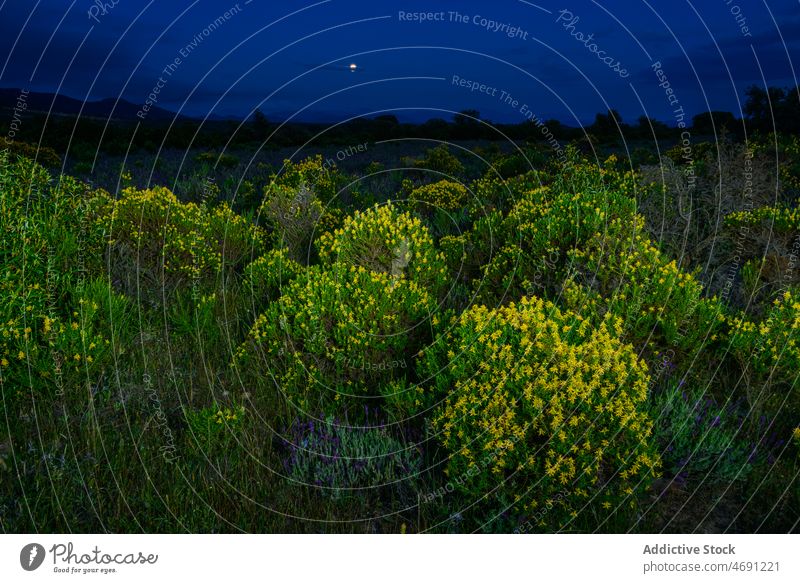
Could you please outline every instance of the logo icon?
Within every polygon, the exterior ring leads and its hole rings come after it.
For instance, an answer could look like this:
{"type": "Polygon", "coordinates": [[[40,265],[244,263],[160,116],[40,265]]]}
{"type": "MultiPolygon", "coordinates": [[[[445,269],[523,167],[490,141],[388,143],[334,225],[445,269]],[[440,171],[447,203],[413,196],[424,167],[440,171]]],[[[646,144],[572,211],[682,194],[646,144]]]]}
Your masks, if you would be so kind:
{"type": "Polygon", "coordinates": [[[45,558],[45,550],[43,546],[37,543],[30,543],[23,547],[20,553],[20,563],[23,569],[27,571],[33,571],[40,567],[45,558]]]}

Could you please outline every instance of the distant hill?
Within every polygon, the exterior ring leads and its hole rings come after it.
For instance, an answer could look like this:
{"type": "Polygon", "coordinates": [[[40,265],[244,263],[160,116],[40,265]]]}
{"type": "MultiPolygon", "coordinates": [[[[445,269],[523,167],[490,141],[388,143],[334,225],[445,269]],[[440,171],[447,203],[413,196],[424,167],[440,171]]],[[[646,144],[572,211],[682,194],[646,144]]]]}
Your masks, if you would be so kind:
{"type": "MultiPolygon", "coordinates": [[[[139,120],[136,114],[141,108],[141,104],[134,104],[123,99],[106,98],[101,100],[84,102],[64,95],[49,93],[29,92],[25,98],[28,113],[49,113],[59,115],[76,115],[80,112],[81,116],[107,119],[110,117],[117,120],[139,120]]],[[[13,109],[17,104],[21,91],[15,88],[0,88],[0,108],[13,109]]],[[[176,113],[153,105],[147,113],[146,121],[159,121],[176,119],[176,113]]],[[[179,115],[178,119],[187,117],[179,115]]]]}

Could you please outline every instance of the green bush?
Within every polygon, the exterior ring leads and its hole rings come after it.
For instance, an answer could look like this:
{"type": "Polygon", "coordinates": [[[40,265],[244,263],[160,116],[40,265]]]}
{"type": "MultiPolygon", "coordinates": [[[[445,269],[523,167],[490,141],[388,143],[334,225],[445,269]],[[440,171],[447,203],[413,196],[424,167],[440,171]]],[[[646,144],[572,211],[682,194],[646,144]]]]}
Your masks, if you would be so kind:
{"type": "Polygon", "coordinates": [[[223,152],[219,154],[215,152],[200,152],[195,157],[195,162],[211,164],[215,167],[228,168],[236,167],[239,163],[239,160],[237,156],[223,152]]]}
{"type": "Polygon", "coordinates": [[[575,288],[573,279],[567,280],[564,285],[565,297],[569,305],[576,307],[591,303],[620,317],[624,323],[626,339],[640,349],[649,347],[649,353],[674,351],[678,360],[694,357],[699,350],[707,350],[717,343],[724,318],[722,305],[714,298],[707,298],[703,287],[692,274],[681,270],[675,261],[663,255],[644,233],[644,222],[638,216],[633,219],[615,219],[607,231],[614,234],[598,233],[587,241],[585,245],[569,252],[578,281],[587,287],[582,291],[575,288]]]}
{"type": "Polygon", "coordinates": [[[682,390],[676,382],[653,398],[651,405],[652,416],[657,419],[655,434],[662,451],[662,459],[666,476],[677,481],[683,487],[688,482],[710,486],[718,485],[728,487],[737,481],[745,481],[753,471],[752,447],[748,447],[740,430],[741,421],[731,407],[720,407],[709,397],[703,397],[696,391],[682,390]]]}
{"type": "Polygon", "coordinates": [[[423,158],[411,161],[411,165],[416,168],[432,171],[446,178],[450,178],[462,176],[465,170],[463,165],[457,157],[450,152],[446,144],[440,144],[440,145],[428,150],[423,158]]]}
{"type": "Polygon", "coordinates": [[[405,278],[418,283],[427,289],[436,292],[446,284],[446,269],[443,256],[435,247],[431,235],[419,219],[407,213],[399,212],[390,202],[364,211],[357,211],[346,218],[341,228],[321,236],[319,243],[319,255],[325,265],[339,264],[349,267],[365,268],[372,272],[386,274],[395,279],[405,278]]]}
{"type": "Polygon", "coordinates": [[[797,382],[800,371],[800,347],[797,342],[800,329],[800,290],[792,288],[776,299],[761,321],[755,322],[739,314],[728,318],[726,334],[729,341],[730,351],[738,363],[747,381],[745,388],[748,403],[752,410],[751,418],[754,422],[760,414],[768,415],[777,430],[789,433],[796,425],[796,421],[800,415],[800,387],[797,382]]]}
{"type": "Polygon", "coordinates": [[[261,313],[268,303],[277,299],[289,282],[301,273],[304,268],[300,264],[289,257],[286,249],[273,249],[251,262],[245,269],[245,275],[243,283],[243,289],[248,299],[256,309],[257,313],[261,313]]]}
{"type": "Polygon", "coordinates": [[[555,190],[551,187],[543,187],[521,193],[497,231],[494,256],[484,269],[484,277],[480,282],[483,289],[481,296],[486,301],[498,302],[502,298],[515,299],[531,293],[546,296],[554,295],[567,272],[567,253],[573,249],[578,249],[599,232],[604,234],[617,220],[624,224],[634,218],[635,202],[627,196],[597,188],[590,188],[573,193],[565,190],[555,190]]]}
{"type": "Polygon", "coordinates": [[[285,438],[289,446],[289,451],[284,464],[291,478],[300,483],[318,488],[321,493],[334,499],[391,494],[405,506],[416,503],[416,490],[422,468],[420,451],[415,447],[405,444],[395,437],[384,427],[353,427],[340,424],[331,416],[323,421],[294,422],[285,438]]]}
{"type": "Polygon", "coordinates": [[[119,199],[111,203],[109,210],[101,216],[100,223],[108,234],[108,257],[112,282],[127,295],[143,294],[147,300],[157,301],[175,291],[198,285],[204,287],[213,286],[219,277],[241,268],[250,255],[259,255],[263,248],[263,236],[258,227],[234,213],[225,204],[210,210],[192,203],[182,203],[165,186],[146,189],[125,188],[119,199]]]}
{"type": "Polygon", "coordinates": [[[303,264],[309,264],[314,240],[321,236],[327,231],[330,224],[335,224],[336,218],[335,209],[326,209],[313,190],[303,183],[296,187],[272,183],[268,188],[260,208],[260,214],[271,233],[273,247],[286,248],[290,258],[303,264]]]}
{"type": "Polygon", "coordinates": [[[257,320],[249,334],[248,340],[238,353],[237,363],[264,377],[274,378],[281,391],[291,403],[303,410],[319,410],[333,415],[349,411],[360,413],[366,397],[378,398],[381,385],[406,374],[411,358],[430,337],[431,323],[438,324],[437,305],[432,296],[416,282],[360,267],[338,265],[330,269],[312,267],[289,283],[284,292],[257,320]]]}

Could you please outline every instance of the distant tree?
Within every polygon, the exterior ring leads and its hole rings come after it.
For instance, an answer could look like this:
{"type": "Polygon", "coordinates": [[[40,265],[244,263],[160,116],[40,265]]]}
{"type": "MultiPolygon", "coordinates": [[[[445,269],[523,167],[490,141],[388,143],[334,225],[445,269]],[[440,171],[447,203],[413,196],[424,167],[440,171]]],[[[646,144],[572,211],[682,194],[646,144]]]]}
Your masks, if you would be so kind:
{"type": "Polygon", "coordinates": [[[609,109],[606,114],[598,113],[595,118],[595,123],[590,127],[590,131],[599,136],[608,137],[620,134],[622,123],[622,117],[615,109],[609,109]]]}
{"type": "Polygon", "coordinates": [[[664,122],[645,116],[640,116],[637,121],[636,131],[638,135],[642,137],[652,137],[654,133],[656,137],[663,137],[671,133],[671,128],[664,122]]]}
{"type": "Polygon", "coordinates": [[[477,124],[480,117],[480,112],[476,110],[472,109],[467,109],[459,112],[454,115],[454,123],[461,125],[477,124]]]}
{"type": "Polygon", "coordinates": [[[373,119],[377,122],[388,123],[394,125],[399,125],[399,120],[395,115],[389,114],[385,114],[379,115],[373,119]]]}
{"type": "Polygon", "coordinates": [[[257,139],[264,139],[268,136],[269,123],[266,117],[260,109],[256,109],[252,117],[252,121],[253,131],[257,139]]]}
{"type": "Polygon", "coordinates": [[[438,118],[433,118],[416,127],[418,137],[422,137],[430,139],[448,139],[450,136],[450,130],[451,126],[444,119],[438,118]]]}
{"type": "Polygon", "coordinates": [[[745,93],[747,98],[743,110],[753,129],[764,131],[776,131],[790,133],[800,133],[800,87],[789,89],[774,87],[763,88],[756,86],[750,86],[745,93]]]}
{"type": "Polygon", "coordinates": [[[728,131],[735,131],[737,128],[737,120],[733,113],[724,111],[709,111],[694,116],[692,127],[693,131],[698,134],[712,134],[716,132],[718,134],[724,129],[728,131]]]}

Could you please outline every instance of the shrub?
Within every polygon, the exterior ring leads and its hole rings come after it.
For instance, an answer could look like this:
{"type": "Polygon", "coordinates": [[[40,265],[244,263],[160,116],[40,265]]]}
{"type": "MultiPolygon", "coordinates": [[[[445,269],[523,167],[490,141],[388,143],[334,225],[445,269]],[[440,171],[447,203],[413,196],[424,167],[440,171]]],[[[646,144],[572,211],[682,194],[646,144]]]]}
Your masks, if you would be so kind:
{"type": "Polygon", "coordinates": [[[306,264],[308,263],[311,248],[314,238],[324,234],[318,223],[325,212],[322,204],[313,191],[303,183],[296,187],[272,183],[268,188],[261,206],[260,211],[272,233],[272,242],[275,247],[285,248],[293,260],[306,264]]]}
{"type": "Polygon", "coordinates": [[[200,152],[195,157],[195,162],[213,164],[214,167],[231,168],[238,165],[239,161],[238,157],[232,154],[224,153],[217,154],[216,152],[200,152]]]}
{"type": "Polygon", "coordinates": [[[74,307],[70,309],[57,309],[48,301],[42,301],[40,284],[31,284],[28,297],[17,297],[19,305],[7,306],[0,328],[0,379],[5,389],[15,389],[16,393],[9,392],[6,397],[20,397],[25,389],[33,391],[39,396],[51,396],[79,390],[88,383],[94,382],[109,363],[111,325],[120,326],[120,321],[108,322],[108,312],[103,312],[101,308],[113,308],[117,316],[121,316],[120,299],[106,290],[107,305],[97,302],[97,285],[81,286],[75,293],[74,307]]]}
{"type": "Polygon", "coordinates": [[[102,237],[92,218],[102,196],[74,179],[62,176],[55,184],[42,167],[24,158],[11,161],[6,153],[0,153],[0,217],[5,231],[0,236],[0,259],[3,264],[0,286],[0,374],[4,392],[14,390],[17,397],[27,388],[40,395],[72,390],[96,379],[95,373],[104,366],[108,345],[108,331],[91,278],[99,274],[102,237]]]}
{"type": "Polygon", "coordinates": [[[279,298],[285,287],[296,277],[302,273],[304,267],[289,257],[286,249],[273,249],[255,260],[245,268],[245,275],[242,286],[248,304],[253,308],[253,313],[258,314],[262,313],[269,303],[279,298]]]}
{"type": "Polygon", "coordinates": [[[360,412],[366,398],[379,398],[378,387],[394,378],[404,376],[410,359],[430,337],[429,318],[435,326],[439,323],[436,303],[430,294],[416,282],[386,273],[370,271],[363,267],[337,265],[331,269],[312,267],[289,283],[284,292],[256,321],[249,334],[248,341],[239,350],[236,362],[240,367],[252,361],[251,369],[257,376],[274,378],[279,388],[292,404],[304,410],[320,410],[334,415],[350,411],[360,412]]]}
{"type": "Polygon", "coordinates": [[[437,173],[445,177],[451,178],[463,175],[465,170],[463,165],[456,156],[452,154],[446,144],[441,144],[433,148],[428,150],[423,158],[410,162],[416,168],[427,170],[437,173]]]}
{"type": "MultiPolygon", "coordinates": [[[[750,144],[745,145],[722,141],[713,149],[689,149],[683,165],[665,158],[660,165],[642,168],[638,182],[639,211],[645,218],[648,231],[664,252],[691,266],[703,266],[702,281],[710,292],[721,295],[721,290],[727,283],[728,270],[724,266],[737,263],[735,256],[741,254],[742,247],[753,242],[749,237],[739,241],[741,233],[730,228],[721,230],[720,225],[727,215],[767,204],[782,190],[775,171],[775,162],[763,153],[754,151],[750,144]]],[[[748,249],[755,253],[760,247],[754,245],[748,249]]]]}
{"type": "Polygon", "coordinates": [[[561,312],[551,304],[537,298],[526,299],[492,311],[479,305],[464,312],[452,329],[423,351],[418,373],[429,381],[416,393],[426,406],[437,403],[431,427],[447,452],[448,477],[485,512],[478,520],[489,521],[505,508],[530,517],[546,506],[554,508],[538,517],[537,527],[543,530],[570,528],[571,521],[595,513],[587,522],[601,521],[618,511],[636,505],[636,496],[649,484],[660,463],[651,441],[652,423],[644,409],[649,380],[645,364],[638,360],[634,351],[619,339],[622,322],[608,317],[596,329],[575,313],[561,312]]]}
{"type": "Polygon", "coordinates": [[[418,187],[411,192],[410,200],[414,202],[421,212],[428,213],[436,209],[442,209],[448,211],[454,211],[459,210],[465,206],[469,198],[469,192],[465,186],[460,183],[447,180],[441,180],[441,181],[418,187]]]}
{"type": "Polygon", "coordinates": [[[240,271],[254,256],[258,256],[266,248],[264,233],[248,219],[234,212],[225,202],[210,209],[204,211],[207,221],[207,227],[204,234],[204,238],[213,249],[218,250],[222,268],[226,271],[240,271]]]}
{"type": "Polygon", "coordinates": [[[800,330],[800,290],[793,287],[776,300],[760,322],[754,322],[739,314],[728,319],[728,335],[731,352],[738,361],[748,380],[746,390],[748,402],[752,410],[751,419],[755,420],[761,412],[767,414],[773,423],[785,430],[791,430],[791,425],[800,413],[800,388],[797,383],[800,372],[800,348],[797,343],[800,330]]]}
{"type": "Polygon", "coordinates": [[[312,191],[325,205],[336,204],[337,199],[343,194],[343,190],[351,180],[341,173],[335,164],[330,161],[323,159],[322,155],[318,154],[295,163],[288,159],[284,160],[283,166],[277,174],[273,176],[273,183],[278,186],[288,187],[292,189],[298,189],[303,186],[312,191]]]}
{"type": "Polygon", "coordinates": [[[765,206],[750,210],[731,213],[725,217],[725,233],[731,245],[735,250],[736,264],[745,263],[742,268],[743,283],[748,285],[743,285],[744,302],[748,304],[758,302],[757,306],[749,306],[752,312],[770,308],[767,303],[787,287],[800,284],[800,271],[796,270],[798,254],[800,250],[800,210],[779,204],[774,206],[765,206]],[[766,300],[764,306],[758,300],[766,300]],[[750,273],[745,272],[749,264],[750,273]]]}
{"type": "Polygon", "coordinates": [[[485,176],[476,180],[471,184],[470,189],[474,194],[469,203],[470,214],[475,217],[480,217],[497,210],[506,213],[513,205],[521,193],[529,192],[545,185],[545,174],[540,171],[530,171],[524,174],[510,178],[504,179],[490,170],[485,176]]]}
{"type": "Polygon", "coordinates": [[[595,188],[588,188],[572,193],[566,190],[556,191],[549,187],[542,187],[522,194],[503,221],[498,232],[495,255],[484,270],[483,292],[480,296],[489,301],[512,300],[533,292],[542,295],[556,294],[558,286],[566,274],[568,252],[583,245],[598,232],[607,232],[615,224],[625,224],[633,218],[635,211],[635,202],[627,196],[595,188]]]}
{"type": "MultiPolygon", "coordinates": [[[[643,220],[638,216],[627,224],[621,219],[615,219],[609,229],[609,233],[598,233],[583,246],[568,252],[576,273],[576,279],[598,294],[593,297],[595,304],[621,318],[624,324],[626,339],[640,349],[650,346],[649,354],[676,350],[681,353],[673,358],[693,356],[716,341],[723,321],[722,306],[715,298],[706,298],[703,287],[692,274],[681,270],[675,261],[664,256],[645,234],[643,220]]],[[[588,301],[585,295],[573,296],[572,279],[566,282],[566,298],[575,309],[588,301]]]]}
{"type": "Polygon", "coordinates": [[[396,438],[385,427],[352,427],[338,423],[332,416],[323,421],[294,422],[285,438],[290,451],[284,462],[285,469],[291,478],[302,484],[318,487],[322,493],[335,499],[351,496],[360,496],[391,493],[406,504],[416,503],[415,489],[421,467],[421,454],[414,446],[406,445],[396,438]]]}
{"type": "Polygon", "coordinates": [[[45,167],[52,168],[61,168],[62,162],[56,151],[49,147],[25,142],[13,141],[5,139],[3,149],[14,155],[27,158],[45,167]]]}
{"type": "Polygon", "coordinates": [[[688,481],[705,486],[721,485],[726,487],[737,481],[746,480],[752,471],[752,448],[740,438],[741,419],[733,406],[721,407],[710,397],[683,389],[675,382],[652,400],[651,408],[653,417],[657,419],[655,435],[662,451],[662,458],[666,478],[674,479],[680,486],[685,486],[688,481]]]}
{"type": "Polygon", "coordinates": [[[390,279],[407,278],[434,292],[442,288],[445,283],[446,270],[443,255],[436,250],[432,237],[419,219],[407,213],[400,212],[389,202],[384,205],[376,206],[364,212],[358,211],[346,218],[341,228],[321,236],[319,243],[319,254],[324,264],[329,265],[336,263],[352,267],[365,268],[372,272],[390,275],[390,279]]]}
{"type": "Polygon", "coordinates": [[[109,235],[108,248],[112,282],[129,295],[144,291],[147,298],[151,300],[193,284],[211,285],[221,273],[240,268],[249,252],[258,254],[262,248],[263,238],[258,228],[235,214],[225,204],[210,210],[192,203],[181,203],[170,190],[164,187],[145,189],[126,188],[100,220],[109,235]]]}

